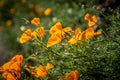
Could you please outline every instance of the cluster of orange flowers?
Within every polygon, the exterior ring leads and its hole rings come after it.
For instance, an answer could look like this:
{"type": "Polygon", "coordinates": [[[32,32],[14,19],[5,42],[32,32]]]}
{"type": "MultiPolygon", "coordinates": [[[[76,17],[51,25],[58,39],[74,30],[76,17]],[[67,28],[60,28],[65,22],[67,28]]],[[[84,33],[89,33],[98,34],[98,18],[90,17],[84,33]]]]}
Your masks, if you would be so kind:
{"type": "MultiPolygon", "coordinates": [[[[62,40],[66,38],[68,38],[69,39],[72,35],[72,37],[69,41],[68,40],[66,44],[74,44],[79,42],[80,41],[84,41],[94,37],[94,36],[99,35],[102,33],[99,31],[95,32],[93,28],[91,27],[97,24],[98,22],[98,20],[96,16],[91,16],[90,14],[86,14],[85,16],[85,20],[89,21],[88,22],[88,26],[91,26],[88,28],[84,31],[83,32],[80,28],[76,28],[76,29],[74,32],[71,27],[68,27],[62,28],[62,24],[59,22],[58,22],[50,28],[49,32],[51,36],[50,37],[48,40],[47,44],[45,45],[48,47],[58,44],[62,43],[62,40]]],[[[7,63],[0,67],[0,71],[3,72],[2,76],[7,80],[20,80],[21,73],[20,75],[21,65],[23,60],[23,56],[21,55],[17,55],[15,56],[8,62],[7,63]]],[[[21,35],[20,39],[20,43],[25,43],[32,40],[33,38],[35,39],[39,37],[41,38],[44,37],[45,33],[44,27],[43,26],[39,27],[40,26],[40,20],[39,18],[35,18],[31,21],[31,25],[32,23],[33,25],[38,27],[38,28],[33,31],[30,29],[25,30],[25,32],[21,35]]],[[[38,78],[41,77],[47,76],[48,74],[48,70],[54,67],[52,64],[48,63],[46,64],[48,65],[44,66],[41,65],[34,69],[32,66],[28,65],[27,64],[25,68],[29,71],[27,72],[29,72],[33,75],[38,78]]],[[[59,78],[59,80],[78,80],[79,76],[78,71],[76,70],[74,71],[69,72],[71,73],[65,74],[67,75],[63,78],[59,78]]],[[[48,11],[49,13],[49,10],[48,11]]]]}
{"type": "Polygon", "coordinates": [[[90,27],[94,26],[98,23],[98,19],[95,15],[93,16],[92,16],[88,13],[87,13],[84,18],[84,19],[88,21],[88,26],[90,26],[90,27]]]}
{"type": "MultiPolygon", "coordinates": [[[[50,38],[49,38],[46,46],[48,47],[52,46],[56,44],[60,44],[61,43],[63,39],[68,38],[71,36],[73,37],[66,43],[69,44],[74,44],[80,41],[84,41],[94,37],[94,36],[102,34],[101,33],[100,31],[96,32],[95,33],[94,29],[91,27],[97,24],[98,22],[98,18],[95,16],[91,16],[88,12],[85,16],[85,20],[89,21],[88,22],[88,26],[91,26],[88,28],[84,31],[83,32],[80,28],[76,28],[76,29],[74,32],[71,27],[68,27],[62,28],[62,24],[59,22],[58,22],[54,25],[53,25],[49,31],[50,35],[51,35],[50,38]]],[[[44,27],[40,27],[40,28],[32,32],[32,31],[31,29],[27,29],[22,35],[20,38],[20,42],[23,43],[30,41],[32,38],[33,37],[44,37],[45,32],[44,31],[44,27]]],[[[36,25],[34,26],[39,26],[40,24],[40,19],[38,18],[34,18],[31,22],[31,24],[36,25]]]]}
{"type": "Polygon", "coordinates": [[[93,28],[88,28],[84,31],[82,32],[80,28],[77,28],[75,31],[75,35],[66,43],[70,44],[74,44],[78,42],[79,41],[84,41],[88,39],[92,38],[97,35],[100,35],[102,33],[100,31],[96,32],[95,33],[93,28]]]}
{"type": "MultiPolygon", "coordinates": [[[[65,39],[63,38],[67,37],[66,33],[71,34],[72,29],[69,27],[63,28],[62,30],[62,24],[59,22],[57,22],[54,26],[53,25],[49,31],[50,35],[51,33],[51,36],[48,40],[47,47],[49,47],[53,45],[61,43],[62,39],[65,39]]],[[[68,37],[69,37],[69,36],[68,35],[68,37]]]]}
{"type": "MultiPolygon", "coordinates": [[[[20,39],[20,43],[25,43],[32,40],[33,36],[35,38],[39,37],[43,37],[44,35],[44,27],[42,26],[38,28],[33,31],[31,29],[27,29],[21,36],[20,39]]],[[[40,25],[40,19],[38,18],[34,18],[31,22],[33,25],[38,26],[40,25]]]]}
{"type": "MultiPolygon", "coordinates": [[[[7,80],[20,80],[21,76],[21,65],[23,61],[23,56],[21,55],[17,55],[13,57],[10,61],[6,63],[2,66],[0,68],[0,72],[3,72],[2,76],[7,80]]],[[[25,69],[33,75],[38,78],[47,76],[48,74],[48,70],[54,67],[53,64],[49,63],[48,62],[46,66],[41,65],[37,67],[34,69],[33,68],[33,67],[27,64],[26,63],[25,69]]],[[[78,71],[77,70],[73,70],[75,71],[71,71],[70,73],[67,73],[64,79],[62,78],[57,79],[59,80],[78,80],[79,76],[78,71]]]]}
{"type": "Polygon", "coordinates": [[[2,76],[7,80],[20,80],[21,74],[20,75],[21,65],[23,60],[23,56],[21,55],[17,55],[15,56],[8,62],[4,64],[4,65],[0,67],[0,71],[3,72],[2,76]]]}
{"type": "Polygon", "coordinates": [[[48,70],[54,67],[51,63],[47,63],[47,64],[48,65],[44,66],[41,65],[34,69],[33,70],[32,66],[26,65],[26,69],[33,75],[38,78],[40,77],[44,77],[48,75],[48,70]]]}
{"type": "Polygon", "coordinates": [[[49,29],[49,34],[50,32],[51,36],[48,40],[47,47],[49,47],[53,45],[61,43],[62,39],[66,38],[66,36],[64,35],[67,35],[68,36],[67,39],[69,36],[70,35],[71,37],[72,32],[74,32],[75,36],[74,34],[73,37],[66,43],[69,44],[74,44],[78,42],[79,41],[84,41],[93,37],[96,35],[100,35],[102,33],[98,31],[99,32],[94,32],[94,29],[90,27],[91,28],[88,28],[84,31],[82,32],[80,28],[77,28],[75,31],[71,31],[73,30],[69,27],[63,28],[62,30],[62,26],[60,22],[58,22],[53,26],[52,26],[50,30],[49,29]]]}
{"type": "MultiPolygon", "coordinates": [[[[3,79],[4,78],[7,80],[20,80],[21,76],[21,65],[23,61],[23,56],[21,55],[17,55],[13,57],[10,61],[6,63],[2,66],[0,68],[0,72],[3,72],[2,77],[3,75],[3,79]]],[[[27,70],[33,75],[38,78],[40,77],[44,77],[48,75],[48,70],[54,67],[52,64],[48,63],[47,64],[46,66],[39,65],[41,66],[38,66],[34,71],[33,68],[31,66],[27,66],[26,69],[27,70]]]]}

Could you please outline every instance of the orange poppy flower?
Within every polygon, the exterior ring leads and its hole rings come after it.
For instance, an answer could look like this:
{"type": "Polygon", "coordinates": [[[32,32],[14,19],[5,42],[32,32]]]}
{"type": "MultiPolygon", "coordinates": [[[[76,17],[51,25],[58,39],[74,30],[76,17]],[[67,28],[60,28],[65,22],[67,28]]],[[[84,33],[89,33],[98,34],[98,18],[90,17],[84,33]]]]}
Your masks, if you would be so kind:
{"type": "Polygon", "coordinates": [[[82,32],[80,28],[77,28],[75,31],[75,35],[66,43],[69,44],[74,44],[78,42],[79,39],[80,41],[80,37],[82,32]]]}
{"type": "Polygon", "coordinates": [[[74,71],[72,71],[65,76],[65,80],[78,80],[79,76],[78,71],[76,70],[74,71]]]}
{"type": "Polygon", "coordinates": [[[90,26],[90,27],[95,25],[95,22],[91,21],[88,21],[88,26],[90,26]]]}
{"type": "Polygon", "coordinates": [[[51,36],[48,40],[47,47],[53,46],[53,45],[61,43],[62,39],[61,34],[57,33],[52,35],[51,36]]]}
{"type": "Polygon", "coordinates": [[[46,66],[41,66],[41,64],[38,68],[34,69],[38,72],[36,72],[36,77],[42,77],[47,76],[48,72],[49,69],[53,68],[53,65],[49,63],[48,62],[46,66]]]}
{"type": "Polygon", "coordinates": [[[59,22],[58,21],[55,25],[50,28],[49,32],[51,35],[59,31],[62,32],[62,24],[59,22]]]}
{"type": "Polygon", "coordinates": [[[47,8],[46,10],[45,8],[44,15],[47,16],[51,14],[51,8],[47,8]]]}
{"type": "Polygon", "coordinates": [[[25,43],[31,40],[32,38],[32,33],[31,29],[27,29],[21,36],[20,39],[20,43],[25,43]]]}
{"type": "Polygon", "coordinates": [[[39,26],[40,24],[40,18],[33,18],[31,22],[31,24],[36,25],[34,26],[39,26]]]}
{"type": "Polygon", "coordinates": [[[89,28],[87,29],[81,33],[80,37],[79,35],[79,40],[84,41],[93,37],[94,37],[94,32],[93,28],[89,28]]]}
{"type": "Polygon", "coordinates": [[[45,67],[46,66],[41,66],[41,65],[35,69],[36,73],[37,74],[33,74],[37,77],[42,77],[47,76],[47,72],[48,73],[45,67]]]}
{"type": "Polygon", "coordinates": [[[72,32],[72,28],[70,27],[65,27],[64,29],[63,27],[62,34],[63,38],[67,38],[71,36],[72,32]]]}
{"type": "Polygon", "coordinates": [[[85,35],[87,40],[88,39],[94,37],[94,29],[92,28],[88,28],[85,30],[85,35]]]}
{"type": "Polygon", "coordinates": [[[75,31],[75,35],[76,39],[81,40],[78,38],[80,38],[82,31],[80,28],[77,28],[75,31]]]}
{"type": "Polygon", "coordinates": [[[86,14],[84,19],[88,21],[88,26],[91,26],[89,27],[96,25],[98,22],[98,18],[96,16],[92,16],[88,13],[86,14]]]}
{"type": "Polygon", "coordinates": [[[72,33],[71,34],[72,30],[70,27],[63,28],[62,30],[62,24],[59,22],[58,22],[53,26],[52,26],[50,30],[49,29],[49,34],[50,32],[51,36],[48,41],[47,46],[48,47],[53,46],[53,45],[61,43],[62,39],[63,39],[70,36],[72,33]]]}
{"type": "Polygon", "coordinates": [[[40,37],[44,37],[45,34],[44,27],[41,27],[39,28],[34,31],[33,32],[32,34],[35,38],[40,37]]]}
{"type": "Polygon", "coordinates": [[[16,62],[19,64],[21,64],[23,60],[23,56],[21,55],[15,55],[11,60],[11,61],[16,62]]]}
{"type": "Polygon", "coordinates": [[[66,27],[62,29],[62,24],[59,22],[58,22],[53,26],[52,26],[50,30],[49,31],[49,32],[51,35],[55,33],[58,33],[59,32],[63,37],[66,33],[71,34],[71,30],[72,31],[71,27],[66,27]]]}
{"type": "Polygon", "coordinates": [[[90,14],[88,13],[87,13],[84,18],[85,20],[90,21],[91,21],[92,18],[90,14]]]}
{"type": "Polygon", "coordinates": [[[74,36],[66,43],[69,44],[74,44],[78,42],[78,38],[77,40],[75,36],[74,36]]]}
{"type": "Polygon", "coordinates": [[[11,64],[9,68],[12,70],[19,71],[20,71],[21,67],[20,69],[20,64],[17,62],[15,62],[11,64]]]}
{"type": "Polygon", "coordinates": [[[0,70],[5,71],[12,69],[11,70],[13,69],[19,71],[20,70],[19,67],[21,64],[23,60],[23,56],[21,55],[17,55],[13,57],[10,61],[6,63],[1,67],[0,66],[0,70]],[[15,66],[17,67],[14,67],[15,66]]]}
{"type": "Polygon", "coordinates": [[[94,32],[94,29],[92,28],[88,28],[83,32],[82,33],[80,39],[84,41],[85,40],[92,38],[96,35],[100,35],[102,33],[100,32],[94,32]]]}
{"type": "Polygon", "coordinates": [[[47,63],[46,68],[46,70],[48,70],[54,67],[53,64],[49,63],[47,63]]]}
{"type": "Polygon", "coordinates": [[[2,77],[6,79],[7,80],[17,80],[15,76],[12,74],[8,72],[4,72],[2,75],[2,77]]]}
{"type": "Polygon", "coordinates": [[[49,29],[49,34],[50,32],[51,36],[48,40],[47,47],[53,46],[53,45],[61,43],[62,39],[62,24],[59,22],[58,22],[53,26],[52,26],[50,30],[49,29]]]}
{"type": "Polygon", "coordinates": [[[27,70],[36,77],[38,78],[39,77],[44,77],[48,75],[48,70],[54,67],[53,66],[53,65],[49,63],[48,62],[46,66],[39,65],[41,66],[38,66],[34,71],[29,65],[28,67],[29,69],[27,70]],[[29,68],[29,67],[30,67],[31,68],[29,68]]]}
{"type": "Polygon", "coordinates": [[[86,39],[86,32],[84,30],[79,37],[78,39],[81,41],[85,41],[86,39]]]}
{"type": "Polygon", "coordinates": [[[20,78],[20,70],[21,68],[20,67],[22,63],[23,59],[23,56],[21,55],[17,55],[13,57],[10,61],[6,63],[2,66],[0,67],[0,71],[4,72],[3,73],[2,75],[5,79],[10,80],[19,80],[20,78]]]}
{"type": "Polygon", "coordinates": [[[65,78],[64,79],[60,78],[57,80],[78,80],[79,76],[78,71],[76,70],[72,71],[70,73],[66,74],[65,78]]]}
{"type": "Polygon", "coordinates": [[[77,34],[81,34],[82,30],[79,28],[78,27],[75,31],[76,36],[77,34]]]}
{"type": "Polygon", "coordinates": [[[98,19],[97,16],[93,15],[95,16],[92,16],[93,21],[96,23],[98,23],[98,19]]]}

